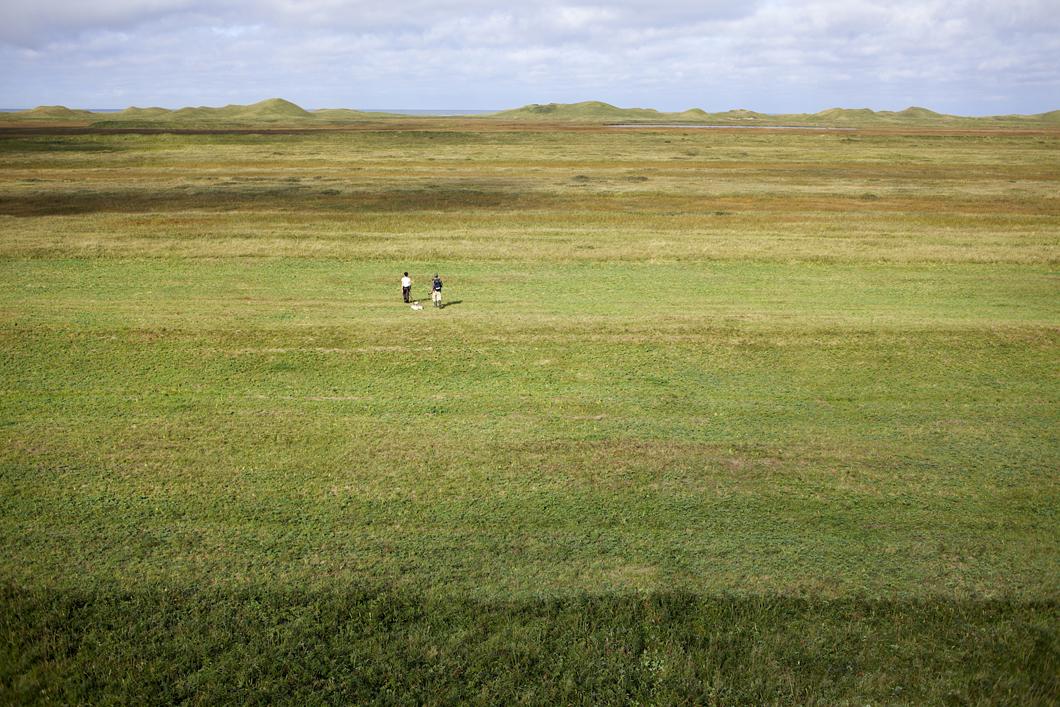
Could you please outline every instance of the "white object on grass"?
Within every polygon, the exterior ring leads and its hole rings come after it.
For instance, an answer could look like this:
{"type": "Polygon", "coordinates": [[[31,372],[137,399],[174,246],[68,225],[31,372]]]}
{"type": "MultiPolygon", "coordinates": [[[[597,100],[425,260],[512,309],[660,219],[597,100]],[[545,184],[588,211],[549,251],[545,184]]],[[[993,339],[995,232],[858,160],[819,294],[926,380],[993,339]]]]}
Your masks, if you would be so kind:
{"type": "Polygon", "coordinates": [[[414,301],[410,306],[411,310],[419,311],[423,309],[423,307],[418,301],[414,301]]]}

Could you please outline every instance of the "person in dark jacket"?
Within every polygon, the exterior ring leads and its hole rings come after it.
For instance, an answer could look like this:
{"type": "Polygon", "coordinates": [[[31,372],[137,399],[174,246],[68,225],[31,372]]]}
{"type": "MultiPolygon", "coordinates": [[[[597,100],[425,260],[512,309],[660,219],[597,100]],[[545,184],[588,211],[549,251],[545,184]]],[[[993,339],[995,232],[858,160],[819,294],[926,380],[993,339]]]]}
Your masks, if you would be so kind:
{"type": "Polygon", "coordinates": [[[433,303],[436,308],[443,308],[442,299],[442,292],[443,284],[439,275],[435,272],[432,283],[432,290],[431,294],[433,303]]]}

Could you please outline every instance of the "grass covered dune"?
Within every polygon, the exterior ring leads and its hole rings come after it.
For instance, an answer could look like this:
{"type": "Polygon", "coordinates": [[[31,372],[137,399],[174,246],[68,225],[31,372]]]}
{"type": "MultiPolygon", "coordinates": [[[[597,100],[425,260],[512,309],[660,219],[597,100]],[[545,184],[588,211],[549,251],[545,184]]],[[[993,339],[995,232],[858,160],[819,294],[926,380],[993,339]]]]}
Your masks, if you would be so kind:
{"type": "MultiPolygon", "coordinates": [[[[744,109],[710,113],[696,107],[679,112],[663,112],[648,108],[622,108],[600,101],[583,101],[569,104],[533,104],[476,117],[480,124],[493,121],[602,124],[607,123],[659,123],[716,124],[742,127],[780,125],[847,127],[851,126],[914,129],[919,127],[960,129],[991,128],[1038,128],[1055,129],[1060,122],[1060,110],[1027,115],[963,116],[941,114],[925,108],[912,106],[900,111],[876,111],[869,109],[830,108],[811,114],[766,114],[744,109]]],[[[0,125],[19,126],[46,125],[89,126],[99,129],[165,129],[230,126],[265,129],[288,127],[307,129],[341,128],[363,123],[406,119],[399,115],[342,108],[307,110],[283,98],[271,98],[249,105],[203,106],[174,109],[130,107],[120,111],[99,113],[62,106],[44,106],[0,115],[0,125]]]]}
{"type": "Polygon", "coordinates": [[[562,134],[447,120],[415,127],[292,135],[0,133],[0,632],[0,691],[7,702],[200,701],[1051,703],[1057,694],[1058,478],[1058,147],[1056,134],[866,135],[586,129],[562,134]],[[448,308],[414,313],[399,303],[396,278],[407,268],[422,299],[431,273],[444,274],[448,308]]]}

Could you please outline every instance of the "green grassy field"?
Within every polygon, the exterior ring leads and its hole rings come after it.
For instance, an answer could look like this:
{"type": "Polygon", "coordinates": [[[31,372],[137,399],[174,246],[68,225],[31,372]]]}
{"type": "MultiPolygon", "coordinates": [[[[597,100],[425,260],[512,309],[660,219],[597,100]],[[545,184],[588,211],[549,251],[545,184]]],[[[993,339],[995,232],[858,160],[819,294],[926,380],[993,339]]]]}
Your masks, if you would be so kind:
{"type": "Polygon", "coordinates": [[[939,134],[570,129],[450,120],[399,120],[332,132],[173,135],[0,131],[0,697],[5,702],[308,702],[1054,704],[1058,694],[1060,331],[1060,132],[939,134]],[[430,273],[442,273],[448,307],[414,312],[401,304],[397,278],[407,269],[424,299],[430,273]]]}

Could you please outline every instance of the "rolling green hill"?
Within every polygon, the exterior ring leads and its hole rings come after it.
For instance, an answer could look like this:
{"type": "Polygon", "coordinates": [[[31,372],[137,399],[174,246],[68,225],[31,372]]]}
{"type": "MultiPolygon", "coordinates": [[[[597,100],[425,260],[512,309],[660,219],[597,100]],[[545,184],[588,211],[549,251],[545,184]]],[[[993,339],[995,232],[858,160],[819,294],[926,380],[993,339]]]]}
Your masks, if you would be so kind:
{"type": "Polygon", "coordinates": [[[95,127],[158,127],[178,125],[185,127],[232,125],[310,123],[318,121],[317,115],[279,97],[248,105],[228,105],[220,108],[201,106],[171,110],[159,107],[142,108],[133,106],[115,113],[97,113],[86,110],[73,110],[64,106],[41,106],[30,110],[11,113],[3,117],[4,122],[70,122],[74,121],[95,127]]]}
{"type": "Polygon", "coordinates": [[[951,117],[949,116],[945,116],[929,109],[913,106],[909,107],[896,113],[904,117],[921,118],[928,118],[951,117]]]}
{"type": "Polygon", "coordinates": [[[310,112],[292,102],[277,97],[248,105],[232,104],[219,108],[201,106],[170,110],[159,108],[129,108],[92,124],[97,127],[169,126],[194,127],[247,126],[263,125],[276,126],[323,126],[396,116],[391,114],[371,113],[347,109],[326,109],[310,112]]]}
{"type": "Polygon", "coordinates": [[[706,122],[712,120],[714,116],[697,107],[680,112],[662,112],[654,109],[638,108],[620,108],[601,101],[585,101],[580,103],[566,104],[553,103],[545,104],[532,104],[515,109],[503,111],[488,117],[505,120],[536,121],[621,122],[706,122]]]}
{"type": "Polygon", "coordinates": [[[672,119],[675,114],[663,113],[653,109],[633,108],[622,109],[610,104],[598,101],[586,101],[578,103],[566,104],[553,103],[545,104],[531,104],[519,108],[495,113],[492,117],[510,120],[538,120],[597,121],[648,120],[672,119]]]}
{"type": "Polygon", "coordinates": [[[129,108],[91,123],[92,127],[107,128],[164,128],[169,127],[192,128],[242,127],[264,126],[275,127],[324,127],[367,120],[396,117],[392,114],[372,113],[347,109],[328,109],[308,111],[297,105],[283,99],[275,98],[248,105],[228,105],[220,108],[206,107],[189,107],[173,110],[158,108],[129,108]]]}
{"type": "Polygon", "coordinates": [[[114,116],[117,117],[140,120],[162,118],[173,112],[167,109],[158,107],[142,108],[133,106],[125,109],[114,116]]]}
{"type": "Polygon", "coordinates": [[[82,120],[92,117],[96,115],[86,110],[76,110],[60,105],[40,106],[29,110],[12,113],[7,116],[21,120],[32,121],[59,121],[82,120]]]}
{"type": "Polygon", "coordinates": [[[127,120],[142,121],[146,120],[167,123],[213,123],[236,124],[279,123],[299,122],[313,120],[317,117],[294,103],[278,98],[274,98],[248,105],[231,104],[218,108],[201,106],[197,107],[187,107],[172,111],[159,108],[140,109],[130,108],[106,118],[105,123],[110,124],[123,122],[127,120]]]}
{"type": "Polygon", "coordinates": [[[814,114],[810,117],[831,121],[841,122],[870,120],[877,117],[875,111],[866,108],[856,109],[830,108],[814,114]]]}
{"type": "Polygon", "coordinates": [[[588,122],[711,122],[719,120],[744,120],[769,117],[752,111],[738,110],[712,114],[698,108],[692,108],[679,112],[664,112],[647,108],[620,108],[608,103],[597,101],[586,101],[572,104],[551,103],[547,104],[533,104],[493,114],[489,118],[513,120],[581,121],[588,122]]]}
{"type": "Polygon", "coordinates": [[[967,117],[942,114],[923,107],[912,106],[900,111],[877,111],[867,108],[829,108],[816,113],[768,114],[742,109],[711,113],[698,108],[693,108],[680,112],[665,112],[642,108],[622,108],[596,100],[570,104],[533,104],[493,114],[487,118],[505,120],[598,123],[668,123],[672,122],[703,123],[718,125],[740,125],[757,124],[764,125],[827,126],[862,127],[883,126],[940,126],[974,128],[1000,125],[1031,126],[1036,124],[1060,122],[1060,111],[1033,115],[1013,115],[982,117],[967,117]]]}
{"type": "Polygon", "coordinates": [[[711,116],[716,119],[723,120],[754,121],[768,119],[772,116],[745,109],[733,109],[720,113],[716,113],[711,116]]]}

